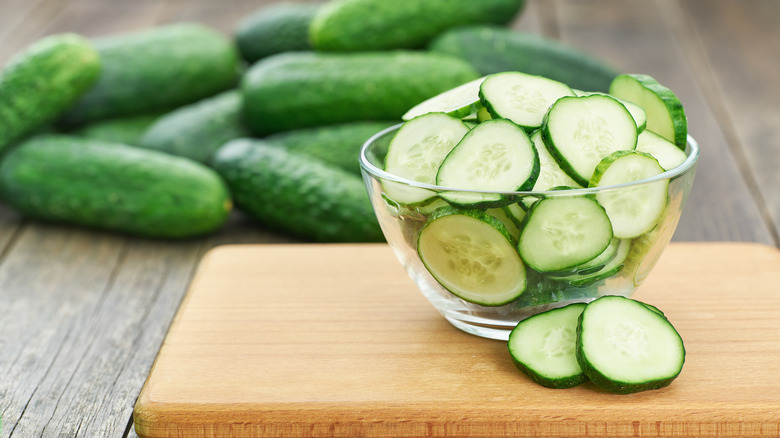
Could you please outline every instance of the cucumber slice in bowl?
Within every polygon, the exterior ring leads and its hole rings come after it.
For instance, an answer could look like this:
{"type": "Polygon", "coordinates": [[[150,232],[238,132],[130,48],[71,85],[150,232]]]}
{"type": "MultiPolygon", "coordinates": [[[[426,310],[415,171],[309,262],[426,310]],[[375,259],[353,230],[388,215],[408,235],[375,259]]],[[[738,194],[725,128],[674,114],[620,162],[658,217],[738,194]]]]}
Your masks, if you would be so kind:
{"type": "Polygon", "coordinates": [[[576,359],[576,332],[579,316],[586,307],[586,303],[575,303],[534,315],[519,322],[509,335],[508,348],[515,366],[540,385],[551,388],[571,388],[588,380],[576,359]]]}
{"type": "MultiPolygon", "coordinates": [[[[623,99],[618,98],[614,96],[611,96],[623,104],[633,117],[637,126],[637,132],[640,133],[646,129],[647,123],[647,115],[645,110],[638,105],[623,99]]],[[[584,96],[596,94],[609,95],[608,93],[596,92],[589,92],[577,90],[574,90],[577,96],[584,96]]]]}
{"type": "Polygon", "coordinates": [[[422,229],[419,235],[417,250],[423,264],[431,275],[446,289],[463,300],[484,306],[501,306],[514,300],[522,294],[526,286],[525,267],[513,245],[511,236],[501,221],[479,210],[459,210],[449,207],[445,207],[434,212],[422,229]]]}
{"type": "Polygon", "coordinates": [[[687,156],[685,152],[674,144],[664,138],[653,132],[648,130],[641,133],[638,138],[636,150],[648,153],[658,160],[659,164],[666,170],[670,170],[680,165],[687,160],[687,156]]]}
{"type": "Polygon", "coordinates": [[[478,112],[482,107],[479,97],[479,92],[480,86],[485,77],[471,81],[432,97],[416,105],[409,110],[402,116],[402,120],[407,121],[421,115],[433,112],[442,112],[457,118],[463,119],[478,112]]]}
{"type": "Polygon", "coordinates": [[[603,253],[611,243],[613,237],[612,226],[604,208],[591,198],[584,196],[552,196],[536,202],[528,212],[518,240],[518,252],[528,266],[539,272],[555,272],[567,270],[583,264],[603,253]]]}
{"type": "Polygon", "coordinates": [[[451,203],[467,207],[496,206],[507,203],[502,192],[524,191],[532,187],[539,173],[539,157],[524,130],[509,120],[500,119],[482,122],[466,134],[458,145],[454,147],[441,164],[436,177],[436,185],[461,190],[443,191],[440,196],[451,203]]]}
{"type": "MultiPolygon", "coordinates": [[[[619,238],[631,238],[639,236],[651,230],[660,220],[665,210],[668,198],[668,178],[635,185],[631,187],[621,187],[599,191],[596,195],[596,199],[605,209],[612,224],[614,235],[619,238]]],[[[605,158],[596,168],[590,186],[595,187],[615,186],[659,175],[665,171],[651,155],[638,151],[618,151],[605,158]]]]}
{"type": "Polygon", "coordinates": [[[625,394],[667,387],[681,372],[685,359],[685,351],[682,338],[666,317],[640,302],[629,298],[614,295],[601,297],[588,304],[581,314],[577,327],[577,360],[585,375],[599,387],[616,393],[625,394]]]}
{"type": "Polygon", "coordinates": [[[678,97],[668,88],[660,84],[651,76],[642,74],[621,74],[614,78],[610,86],[610,94],[634,103],[644,108],[647,115],[647,129],[660,135],[675,144],[681,149],[685,149],[687,138],[687,118],[683,107],[678,97]]]}
{"type": "MultiPolygon", "coordinates": [[[[435,184],[436,175],[443,160],[470,129],[461,120],[442,113],[429,113],[410,120],[402,125],[390,142],[385,160],[384,169],[388,173],[413,181],[426,184],[435,184]]],[[[415,187],[391,181],[382,181],[386,195],[399,204],[420,205],[429,201],[436,195],[433,191],[419,187],[415,187]]]]}

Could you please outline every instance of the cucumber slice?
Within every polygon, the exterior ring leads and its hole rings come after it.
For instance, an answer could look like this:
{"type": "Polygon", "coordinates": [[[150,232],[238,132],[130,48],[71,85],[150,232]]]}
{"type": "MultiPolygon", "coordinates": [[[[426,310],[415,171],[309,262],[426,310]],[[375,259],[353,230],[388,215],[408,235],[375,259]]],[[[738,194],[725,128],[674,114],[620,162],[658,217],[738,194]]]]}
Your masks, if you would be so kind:
{"type": "Polygon", "coordinates": [[[407,121],[424,114],[435,112],[442,112],[457,118],[464,118],[476,113],[482,107],[479,97],[479,90],[484,77],[466,83],[432,97],[420,103],[413,107],[402,116],[402,120],[407,121]]]}
{"type": "Polygon", "coordinates": [[[448,191],[440,193],[441,197],[452,203],[465,206],[484,206],[499,205],[506,197],[498,193],[482,193],[486,192],[507,192],[531,189],[538,175],[539,169],[539,158],[529,138],[521,128],[508,120],[499,119],[482,122],[466,134],[458,145],[454,147],[441,164],[436,179],[436,185],[470,191],[448,191]]]}
{"type": "MultiPolygon", "coordinates": [[[[611,96],[623,104],[630,113],[636,124],[638,133],[642,132],[646,129],[647,123],[647,115],[645,110],[638,105],[624,99],[621,99],[615,96],[611,96]]],[[[577,96],[584,96],[596,94],[607,95],[609,93],[595,92],[590,92],[578,90],[574,90],[577,96]]]]}
{"type": "MultiPolygon", "coordinates": [[[[612,190],[599,191],[596,195],[596,199],[604,207],[611,222],[615,237],[624,238],[633,238],[650,231],[658,222],[664,213],[668,197],[668,178],[656,181],[612,190]]],[[[652,177],[665,172],[657,160],[650,155],[640,151],[618,151],[605,158],[596,168],[590,186],[595,187],[613,186],[652,177]]]]}
{"type": "MultiPolygon", "coordinates": [[[[575,181],[565,172],[560,167],[546,148],[542,140],[540,130],[535,130],[530,137],[535,148],[539,156],[540,166],[540,171],[532,190],[535,191],[546,191],[554,188],[563,186],[575,188],[582,188],[582,186],[575,181]]],[[[522,201],[526,208],[530,207],[537,199],[533,197],[525,197],[522,201]]]]}
{"type": "Polygon", "coordinates": [[[647,129],[660,135],[684,150],[687,140],[687,118],[683,107],[677,96],[668,88],[660,84],[650,76],[642,74],[622,74],[615,77],[611,83],[609,91],[611,95],[634,103],[645,109],[647,116],[647,129]]]}
{"type": "Polygon", "coordinates": [[[613,276],[622,270],[631,248],[632,239],[614,239],[606,251],[591,261],[577,267],[576,272],[568,275],[556,275],[550,274],[549,277],[557,281],[565,281],[571,285],[580,287],[590,285],[596,282],[613,276]],[[604,256],[609,257],[610,251],[615,251],[608,260],[604,262],[604,256]]]}
{"type": "Polygon", "coordinates": [[[490,75],[482,82],[479,94],[483,105],[493,118],[503,118],[511,120],[529,132],[539,127],[547,110],[559,97],[575,95],[573,90],[565,84],[548,78],[517,72],[503,72],[490,75]]]}
{"type": "Polygon", "coordinates": [[[519,226],[513,217],[511,217],[505,208],[500,208],[490,208],[485,210],[486,213],[492,216],[500,221],[505,227],[515,243],[516,243],[520,233],[520,229],[519,226]]]}
{"type": "MultiPolygon", "coordinates": [[[[426,184],[435,184],[437,171],[442,162],[447,155],[470,129],[461,120],[442,113],[429,113],[408,121],[402,125],[390,142],[385,160],[385,172],[410,180],[426,184]]],[[[435,196],[434,191],[390,181],[383,181],[383,187],[387,196],[401,204],[422,204],[435,196]]]]}
{"type": "Polygon", "coordinates": [[[686,153],[674,144],[654,132],[648,130],[641,133],[638,138],[636,150],[648,153],[657,159],[662,168],[668,171],[682,164],[687,158],[686,153]]]}
{"type": "Polygon", "coordinates": [[[681,372],[685,358],[685,351],[682,339],[670,322],[661,314],[641,302],[620,296],[603,296],[588,304],[582,313],[577,328],[577,360],[583,371],[591,381],[601,388],[618,393],[625,394],[661,388],[669,385],[681,372]]]}
{"type": "Polygon", "coordinates": [[[540,385],[551,388],[569,388],[584,383],[587,379],[576,359],[576,330],[579,316],[587,306],[583,303],[576,303],[537,314],[521,321],[510,333],[508,341],[509,352],[516,367],[540,385]]]}
{"type": "Polygon", "coordinates": [[[595,168],[603,158],[617,151],[635,149],[638,136],[634,119],[625,107],[612,97],[605,95],[591,95],[582,97],[564,97],[555,102],[546,115],[541,129],[542,139],[549,152],[564,171],[581,186],[587,186],[595,168]]]}
{"type": "Polygon", "coordinates": [[[485,306],[499,306],[509,303],[522,294],[526,286],[525,267],[513,245],[511,237],[503,224],[497,219],[480,210],[461,210],[445,207],[433,213],[420,232],[417,248],[421,261],[433,277],[445,288],[456,296],[466,301],[485,306]]]}
{"type": "Polygon", "coordinates": [[[591,198],[582,196],[576,197],[551,197],[540,200],[528,211],[525,222],[522,227],[517,250],[527,265],[539,272],[553,272],[567,270],[582,264],[600,255],[607,248],[613,237],[611,224],[604,208],[591,198]]]}

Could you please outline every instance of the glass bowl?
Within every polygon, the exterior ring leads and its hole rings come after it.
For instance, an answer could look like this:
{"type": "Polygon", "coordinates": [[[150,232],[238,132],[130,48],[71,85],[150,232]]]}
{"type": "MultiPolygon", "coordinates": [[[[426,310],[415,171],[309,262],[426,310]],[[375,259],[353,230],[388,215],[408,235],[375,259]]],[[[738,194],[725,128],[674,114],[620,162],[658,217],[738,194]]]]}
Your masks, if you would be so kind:
{"type": "Polygon", "coordinates": [[[671,239],[692,186],[699,155],[698,144],[688,135],[686,150],[687,158],[682,164],[657,176],[629,183],[607,187],[546,191],[498,192],[489,194],[502,201],[488,207],[467,209],[484,211],[501,220],[512,236],[511,244],[516,245],[522,217],[532,204],[541,200],[583,198],[599,200],[601,196],[630,196],[634,192],[650,185],[668,185],[666,206],[650,231],[633,238],[614,239],[609,247],[614,247],[611,256],[596,264],[585,264],[560,272],[538,272],[523,262],[519,268],[525,270],[525,290],[510,302],[487,305],[452,292],[435,279],[418,254],[419,236],[425,225],[443,209],[464,208],[457,205],[451,205],[443,199],[456,192],[482,193],[419,183],[384,172],[384,161],[390,141],[401,124],[379,132],[366,141],[360,152],[361,171],[373,207],[387,241],[406,271],[429,302],[454,326],[468,333],[491,339],[507,340],[510,332],[521,320],[538,313],[575,302],[587,302],[604,295],[631,296],[642,283],[654,266],[671,239]],[[406,205],[394,201],[392,196],[400,190],[428,190],[431,195],[428,202],[406,205]]]}

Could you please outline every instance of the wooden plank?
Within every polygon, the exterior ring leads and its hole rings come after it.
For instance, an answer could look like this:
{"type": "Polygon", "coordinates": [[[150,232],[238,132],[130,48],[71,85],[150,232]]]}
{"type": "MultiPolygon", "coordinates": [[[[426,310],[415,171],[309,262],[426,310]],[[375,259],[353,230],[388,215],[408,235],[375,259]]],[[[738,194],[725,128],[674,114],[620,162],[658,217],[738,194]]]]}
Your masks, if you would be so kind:
{"type": "Polygon", "coordinates": [[[776,189],[780,184],[780,155],[777,151],[780,137],[780,82],[778,75],[780,68],[780,3],[770,0],[748,0],[740,2],[725,0],[712,1],[682,0],[678,15],[684,20],[678,28],[690,30],[689,39],[703,49],[703,58],[691,65],[703,85],[714,90],[708,94],[709,105],[713,107],[719,122],[736,151],[735,155],[745,160],[743,168],[751,188],[766,211],[767,220],[773,224],[776,237],[780,232],[780,198],[776,189]]]}
{"type": "Polygon", "coordinates": [[[135,427],[141,437],[216,437],[273,436],[277,437],[430,436],[444,437],[557,436],[667,436],[671,437],[776,436],[780,430],[780,373],[772,364],[780,360],[780,297],[775,291],[780,278],[780,251],[773,247],[746,243],[689,243],[671,245],[636,296],[662,309],[686,342],[687,358],[682,374],[668,388],[629,395],[617,395],[598,390],[590,382],[568,390],[551,390],[538,385],[515,369],[506,351],[506,343],[471,336],[450,326],[423,297],[403,270],[388,246],[379,244],[293,245],[276,246],[256,245],[227,246],[208,253],[171,328],[136,407],[135,427]]]}
{"type": "Polygon", "coordinates": [[[619,2],[608,0],[560,0],[556,2],[559,17],[561,37],[564,41],[600,56],[623,71],[649,74],[673,90],[684,104],[689,121],[689,131],[699,143],[702,151],[695,183],[675,236],[675,240],[692,240],[748,241],[775,244],[747,184],[741,175],[724,133],[709,104],[708,98],[698,84],[699,80],[689,68],[689,59],[700,54],[690,52],[696,46],[679,40],[683,36],[674,30],[675,23],[669,23],[664,12],[671,4],[669,0],[648,1],[634,0],[619,2]]]}

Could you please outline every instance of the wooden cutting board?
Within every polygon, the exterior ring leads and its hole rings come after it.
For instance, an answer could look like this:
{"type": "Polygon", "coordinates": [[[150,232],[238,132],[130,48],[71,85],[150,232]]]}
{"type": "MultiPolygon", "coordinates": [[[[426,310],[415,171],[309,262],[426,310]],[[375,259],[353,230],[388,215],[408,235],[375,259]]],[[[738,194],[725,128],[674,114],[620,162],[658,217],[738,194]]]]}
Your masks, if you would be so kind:
{"type": "Polygon", "coordinates": [[[684,338],[688,358],[680,376],[668,388],[629,395],[606,394],[590,383],[559,391],[538,386],[513,367],[504,342],[478,338],[450,326],[422,296],[385,244],[253,245],[217,247],[206,256],[175,319],[135,407],[135,429],[140,437],[329,437],[651,437],[780,436],[780,250],[748,243],[673,243],[635,297],[661,308],[684,338]]]}

